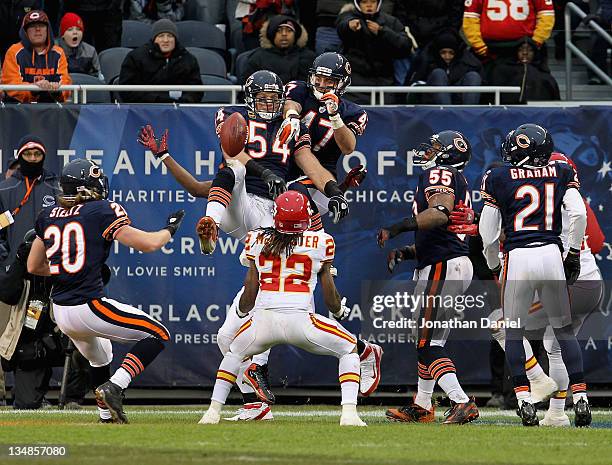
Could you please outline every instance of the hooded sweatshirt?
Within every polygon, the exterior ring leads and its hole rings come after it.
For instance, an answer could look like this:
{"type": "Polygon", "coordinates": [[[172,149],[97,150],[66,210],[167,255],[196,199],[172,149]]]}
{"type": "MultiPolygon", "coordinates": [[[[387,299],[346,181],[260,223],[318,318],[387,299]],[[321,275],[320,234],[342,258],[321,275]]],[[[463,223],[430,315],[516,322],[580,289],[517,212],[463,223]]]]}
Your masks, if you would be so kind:
{"type": "MultiPolygon", "coordinates": [[[[51,28],[46,14],[39,10],[28,12],[25,18],[19,33],[21,41],[11,46],[6,54],[2,69],[2,84],[31,84],[44,79],[51,82],[57,82],[64,85],[70,85],[72,81],[68,73],[67,59],[61,47],[54,45],[51,28]],[[40,22],[47,24],[47,39],[45,52],[37,54],[30,43],[23,25],[30,18],[31,24],[31,14],[40,14],[40,22]]],[[[22,103],[64,101],[70,96],[70,92],[57,93],[21,91],[8,91],[7,96],[22,103]]]]}

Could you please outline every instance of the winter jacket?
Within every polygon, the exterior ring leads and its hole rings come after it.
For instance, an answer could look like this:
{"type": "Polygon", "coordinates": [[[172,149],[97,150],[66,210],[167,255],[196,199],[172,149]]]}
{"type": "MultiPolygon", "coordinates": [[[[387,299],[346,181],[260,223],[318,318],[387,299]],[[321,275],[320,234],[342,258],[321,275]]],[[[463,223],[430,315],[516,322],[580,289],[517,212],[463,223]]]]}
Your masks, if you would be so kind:
{"type": "Polygon", "coordinates": [[[500,86],[521,86],[521,94],[502,94],[501,99],[501,104],[509,104],[526,103],[527,101],[548,100],[560,100],[560,93],[558,85],[556,81],[542,57],[542,53],[530,39],[528,42],[533,48],[535,53],[532,63],[524,64],[518,61],[515,54],[515,58],[499,58],[495,60],[487,76],[487,81],[489,85],[500,86]]]}
{"type": "Polygon", "coordinates": [[[99,61],[97,52],[93,46],[82,41],[77,47],[71,47],[61,38],[58,43],[65,53],[68,63],[68,69],[69,73],[75,73],[88,74],[103,80],[103,78],[101,74],[99,61]]]}
{"type": "Polygon", "coordinates": [[[346,5],[341,11],[336,23],[339,36],[342,41],[343,53],[351,64],[353,72],[353,85],[393,85],[394,79],[394,60],[409,56],[412,49],[412,44],[399,20],[393,16],[381,12],[370,18],[383,27],[377,35],[370,32],[366,24],[366,17],[355,9],[353,5],[346,5]],[[349,27],[349,22],[354,19],[361,20],[361,29],[353,32],[349,27]]]}
{"type": "MultiPolygon", "coordinates": [[[[201,85],[200,69],[196,58],[190,53],[177,41],[176,46],[168,58],[164,57],[157,45],[151,40],[142,46],[130,52],[126,57],[121,68],[118,84],[175,85],[179,84],[188,85],[201,85]]],[[[133,92],[121,94],[123,101],[128,102],[170,103],[174,102],[185,103],[196,103],[201,101],[203,92],[183,92],[179,99],[171,99],[169,91],[155,91],[153,92],[133,92]]]]}
{"type": "Polygon", "coordinates": [[[20,40],[19,33],[24,16],[31,10],[39,10],[43,8],[43,0],[0,0],[0,62],[4,61],[4,56],[9,47],[20,40]]]}
{"type": "Polygon", "coordinates": [[[463,0],[404,0],[396,2],[394,14],[401,22],[409,28],[411,33],[415,38],[420,49],[424,47],[431,42],[440,31],[450,28],[459,31],[462,23],[463,5],[463,0]]]}
{"type": "Polygon", "coordinates": [[[456,85],[469,71],[474,71],[482,75],[483,68],[480,60],[468,49],[466,43],[460,38],[459,33],[453,32],[459,45],[456,51],[454,59],[448,64],[441,58],[439,53],[440,47],[435,40],[428,45],[419,56],[415,65],[415,72],[410,82],[425,81],[434,69],[439,68],[446,71],[450,85],[456,85]]]}
{"type": "MultiPolygon", "coordinates": [[[[59,191],[58,186],[58,176],[43,169],[42,174],[36,183],[27,201],[14,217],[14,223],[0,231],[0,265],[7,265],[13,261],[18,247],[27,232],[34,227],[35,221],[41,209],[55,204],[55,198],[59,191]],[[2,252],[8,250],[8,257],[2,252]]],[[[16,171],[10,178],[0,182],[0,212],[12,211],[19,206],[26,193],[26,181],[20,171],[16,171]]]]}
{"type": "MultiPolygon", "coordinates": [[[[348,0],[317,0],[316,5],[316,11],[317,27],[335,27],[335,22],[341,9],[348,3],[353,3],[348,0]]],[[[402,3],[401,1],[395,2],[391,0],[384,0],[380,10],[388,14],[393,14],[395,3],[402,3]]]]}
{"type": "Polygon", "coordinates": [[[259,70],[268,70],[278,74],[284,84],[294,80],[306,80],[309,69],[316,56],[314,52],[307,48],[308,35],[305,28],[301,26],[302,31],[294,46],[287,49],[280,49],[275,46],[268,36],[268,29],[274,30],[278,29],[278,25],[285,17],[280,15],[272,18],[264,24],[260,32],[260,47],[254,50],[249,57],[243,73],[239,77],[240,83],[244,84],[247,78],[253,73],[259,70]]]}
{"type": "MultiPolygon", "coordinates": [[[[51,27],[46,28],[48,32],[47,49],[43,54],[37,54],[33,49],[22,26],[19,33],[21,41],[8,48],[2,68],[2,84],[31,84],[41,79],[45,79],[50,82],[57,82],[63,85],[68,85],[72,83],[68,70],[67,60],[62,48],[54,44],[51,27]]],[[[22,103],[37,102],[63,102],[71,96],[69,91],[59,93],[20,91],[8,91],[7,94],[9,98],[22,103]]]]}

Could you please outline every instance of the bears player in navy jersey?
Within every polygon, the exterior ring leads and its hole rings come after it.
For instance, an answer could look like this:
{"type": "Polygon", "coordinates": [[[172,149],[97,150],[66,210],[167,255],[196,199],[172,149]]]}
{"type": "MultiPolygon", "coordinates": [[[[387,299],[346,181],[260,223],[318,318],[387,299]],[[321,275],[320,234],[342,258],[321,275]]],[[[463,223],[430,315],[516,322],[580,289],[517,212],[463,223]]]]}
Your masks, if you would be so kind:
{"type": "Polygon", "coordinates": [[[483,178],[481,189],[485,203],[480,219],[479,226],[489,267],[493,269],[502,267],[499,257],[499,240],[502,229],[505,237],[503,244],[504,254],[502,285],[502,306],[505,318],[516,323],[517,328],[506,328],[505,352],[512,374],[519,407],[517,412],[525,426],[539,425],[539,421],[531,397],[529,384],[525,370],[525,352],[523,346],[523,336],[529,310],[537,293],[559,346],[562,358],[567,370],[573,395],[576,426],[588,426],[591,422],[580,348],[573,331],[568,289],[568,284],[574,284],[580,273],[580,249],[586,227],[586,209],[579,191],[579,184],[576,172],[568,164],[549,164],[554,145],[550,133],[538,124],[523,124],[510,133],[502,147],[502,155],[507,165],[488,171],[483,178]],[[567,248],[564,252],[561,238],[562,218],[562,206],[568,218],[567,248]]]}
{"type": "Polygon", "coordinates": [[[473,271],[467,243],[456,234],[447,230],[451,213],[457,206],[470,204],[467,180],[462,171],[471,158],[471,147],[469,141],[460,133],[449,129],[431,136],[429,144],[421,144],[414,158],[414,164],[425,168],[420,176],[413,206],[413,216],[393,225],[379,230],[377,237],[378,245],[384,248],[385,242],[403,232],[415,231],[415,245],[393,251],[388,261],[390,272],[399,261],[416,258],[417,262],[414,278],[417,282],[415,294],[424,297],[423,302],[414,312],[417,330],[416,341],[418,360],[418,392],[412,404],[398,409],[389,409],[386,416],[391,420],[409,422],[433,422],[435,418],[431,399],[436,382],[450,398],[452,406],[446,415],[445,424],[465,424],[478,418],[479,413],[473,398],[469,398],[460,386],[453,361],[449,357],[444,347],[450,331],[448,327],[429,327],[431,322],[450,320],[452,309],[446,309],[437,302],[435,296],[456,296],[464,293],[471,281],[473,271]]]}
{"type": "Polygon", "coordinates": [[[146,232],[133,227],[126,211],[119,203],[108,201],[108,181],[101,168],[91,161],[77,158],[63,168],[60,183],[59,207],[49,207],[41,211],[35,226],[37,236],[32,245],[27,266],[30,273],[55,278],[51,296],[55,320],[60,329],[71,339],[78,350],[90,363],[101,422],[128,423],[122,404],[123,392],[134,378],[144,370],[164,348],[170,334],[163,325],[139,309],[106,297],[103,288],[102,270],[114,240],[142,252],[152,252],[164,246],[178,230],[184,215],[182,210],[170,215],[165,228],[154,232],[146,232]],[[111,377],[112,341],[134,344],[115,373],[111,377]]]}
{"type": "MultiPolygon", "coordinates": [[[[356,104],[341,98],[351,82],[351,64],[340,53],[328,52],[320,55],[315,59],[309,71],[308,82],[293,81],[286,84],[287,98],[283,110],[284,120],[279,130],[278,136],[281,141],[295,139],[302,135],[303,127],[307,128],[311,139],[312,151],[322,165],[336,177],[337,162],[344,155],[348,155],[355,150],[357,138],[364,133],[368,120],[366,111],[356,104]]],[[[298,181],[307,187],[320,215],[327,214],[329,199],[321,192],[313,188],[313,181],[293,162],[290,171],[290,179],[298,181]]],[[[361,165],[352,170],[349,177],[354,181],[352,186],[359,185],[367,172],[361,165]]]]}

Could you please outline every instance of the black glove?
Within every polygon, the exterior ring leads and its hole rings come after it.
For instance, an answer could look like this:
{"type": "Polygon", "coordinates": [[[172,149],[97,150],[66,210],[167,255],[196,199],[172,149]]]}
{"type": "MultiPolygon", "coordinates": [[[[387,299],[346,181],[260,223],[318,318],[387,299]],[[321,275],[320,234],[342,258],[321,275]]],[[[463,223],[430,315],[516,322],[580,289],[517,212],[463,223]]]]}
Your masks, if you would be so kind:
{"type": "Polygon", "coordinates": [[[111,278],[111,271],[108,265],[104,263],[101,268],[101,276],[102,278],[103,286],[106,286],[109,282],[111,278]]]}
{"type": "Polygon", "coordinates": [[[165,228],[169,231],[172,237],[176,233],[180,226],[183,220],[185,214],[184,210],[180,210],[168,216],[167,224],[165,228]]]}
{"type": "Polygon", "coordinates": [[[269,169],[265,169],[261,175],[262,180],[267,184],[269,193],[273,201],[281,194],[287,191],[287,186],[285,182],[282,178],[275,174],[269,169]]]}
{"type": "Polygon", "coordinates": [[[334,224],[338,223],[338,222],[349,214],[349,205],[347,201],[343,195],[335,195],[329,199],[328,208],[334,224]]]}
{"type": "Polygon", "coordinates": [[[570,285],[574,284],[578,278],[580,274],[580,250],[570,249],[564,261],[564,270],[566,278],[567,284],[570,285]]]}
{"type": "Polygon", "coordinates": [[[22,242],[18,247],[15,259],[25,266],[27,265],[27,262],[30,251],[31,250],[32,242],[22,242]]]}
{"type": "Polygon", "coordinates": [[[388,269],[390,273],[392,273],[396,265],[403,261],[412,259],[416,258],[415,248],[411,246],[407,246],[399,249],[392,249],[389,254],[387,260],[388,269]]]}

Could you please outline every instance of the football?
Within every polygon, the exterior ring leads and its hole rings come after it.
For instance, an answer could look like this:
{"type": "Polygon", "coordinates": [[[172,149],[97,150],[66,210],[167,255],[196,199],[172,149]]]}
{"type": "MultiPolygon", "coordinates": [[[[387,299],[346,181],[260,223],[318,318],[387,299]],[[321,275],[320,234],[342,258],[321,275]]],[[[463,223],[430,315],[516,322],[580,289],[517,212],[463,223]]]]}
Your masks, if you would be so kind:
{"type": "Polygon", "coordinates": [[[221,145],[225,153],[230,157],[234,157],[242,151],[246,143],[247,137],[247,125],[243,116],[239,113],[235,112],[228,117],[221,127],[220,136],[221,145]]]}

